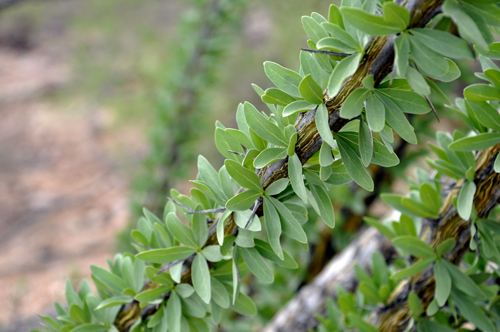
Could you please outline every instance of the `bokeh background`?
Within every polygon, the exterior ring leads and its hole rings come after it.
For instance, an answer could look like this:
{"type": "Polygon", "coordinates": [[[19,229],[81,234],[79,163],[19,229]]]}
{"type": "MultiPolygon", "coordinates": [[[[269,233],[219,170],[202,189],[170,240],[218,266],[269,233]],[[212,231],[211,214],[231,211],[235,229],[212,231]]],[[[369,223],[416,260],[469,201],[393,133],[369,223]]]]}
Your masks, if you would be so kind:
{"type": "MultiPolygon", "coordinates": [[[[235,127],[235,114],[238,103],[247,101],[266,109],[250,83],[266,88],[272,84],[264,75],[262,63],[269,59],[297,71],[300,47],[307,47],[307,37],[300,23],[300,17],[317,11],[326,16],[331,1],[321,0],[48,0],[0,0],[0,300],[0,332],[26,331],[39,325],[38,313],[54,315],[52,302],[64,300],[64,283],[68,278],[76,285],[89,275],[89,264],[103,266],[119,250],[129,250],[129,229],[135,223],[144,205],[154,212],[160,211],[171,186],[187,194],[190,188],[187,179],[196,177],[196,156],[203,153],[217,169],[224,160],[215,147],[213,137],[216,119],[228,127],[235,127]]],[[[345,231],[351,235],[341,237],[342,227],[337,227],[334,239],[330,230],[308,223],[310,241],[323,251],[311,250],[310,256],[303,259],[305,268],[294,275],[276,270],[276,281],[271,287],[249,281],[247,293],[252,294],[261,311],[251,323],[233,318],[226,326],[228,331],[258,331],[280,306],[293,295],[294,291],[320,270],[326,260],[349,241],[360,224],[365,208],[367,193],[344,186],[336,191],[336,210],[347,209],[340,219],[356,214],[358,218],[345,231]]],[[[437,126],[432,114],[412,119],[423,135],[433,135],[437,128],[452,128],[457,125],[444,117],[438,99],[436,104],[442,120],[437,126]]],[[[419,149],[404,147],[407,151],[399,172],[395,170],[392,175],[405,177],[405,167],[421,155],[419,149]]],[[[464,85],[475,79],[470,72],[452,85],[443,86],[446,92],[460,93],[464,85]]],[[[405,193],[407,187],[392,177],[393,191],[405,193]]],[[[478,67],[477,62],[459,62],[461,68],[478,67]]],[[[386,210],[379,207],[378,216],[386,210]]]]}

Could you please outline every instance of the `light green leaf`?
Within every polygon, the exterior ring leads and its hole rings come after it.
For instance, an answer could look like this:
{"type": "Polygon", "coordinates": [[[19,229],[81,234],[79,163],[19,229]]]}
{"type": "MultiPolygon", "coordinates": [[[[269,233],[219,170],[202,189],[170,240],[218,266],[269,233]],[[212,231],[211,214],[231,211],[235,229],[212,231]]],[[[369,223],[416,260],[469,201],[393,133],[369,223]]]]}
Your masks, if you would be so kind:
{"type": "Polygon", "coordinates": [[[361,50],[362,49],[359,44],[349,33],[339,26],[339,25],[328,22],[324,22],[320,24],[333,36],[355,51],[357,50],[361,50]]]}
{"type": "Polygon", "coordinates": [[[461,151],[477,151],[486,149],[496,144],[500,143],[500,133],[483,133],[478,135],[470,137],[466,137],[455,141],[449,145],[449,148],[454,150],[461,151]]]}
{"type": "Polygon", "coordinates": [[[382,17],[370,14],[363,10],[357,8],[341,7],[343,19],[347,21],[356,28],[362,31],[371,35],[375,35],[379,36],[390,35],[398,33],[404,29],[397,25],[395,27],[392,22],[388,22],[382,17]]]}
{"type": "Polygon", "coordinates": [[[306,112],[311,110],[316,107],[314,106],[316,105],[312,104],[305,100],[297,100],[287,105],[284,109],[282,114],[286,117],[296,113],[306,112]]]}
{"type": "Polygon", "coordinates": [[[227,158],[237,161],[242,161],[243,157],[228,151],[234,151],[238,152],[243,153],[244,151],[239,142],[224,129],[220,128],[216,128],[215,135],[215,141],[217,148],[222,155],[227,158]]]}
{"type": "Polygon", "coordinates": [[[496,157],[494,165],[494,169],[496,173],[500,173],[500,154],[496,157]]]}
{"type": "Polygon", "coordinates": [[[168,331],[175,332],[181,332],[181,321],[182,311],[181,302],[178,296],[175,292],[171,292],[171,293],[166,306],[166,316],[168,324],[168,331]]]}
{"type": "Polygon", "coordinates": [[[315,118],[316,126],[321,137],[323,141],[327,143],[333,148],[335,145],[329,124],[329,115],[326,107],[323,103],[318,106],[316,111],[315,118]]]}
{"type": "Polygon", "coordinates": [[[299,86],[302,78],[298,73],[289,69],[285,68],[278,64],[267,60],[264,64],[264,70],[267,76],[277,87],[293,97],[301,97],[299,90],[299,86]]]}
{"type": "Polygon", "coordinates": [[[124,290],[128,288],[127,284],[123,280],[123,279],[101,267],[91,265],[90,268],[93,277],[102,283],[107,287],[114,293],[120,293],[124,290]]]}
{"type": "Polygon", "coordinates": [[[311,40],[315,43],[316,43],[321,39],[329,36],[328,35],[328,34],[324,28],[315,20],[311,17],[306,16],[302,16],[301,20],[305,31],[310,40],[311,40]]]}
{"type": "Polygon", "coordinates": [[[333,98],[337,95],[344,80],[355,73],[358,67],[359,62],[361,58],[362,53],[357,53],[349,56],[345,58],[336,65],[329,79],[328,86],[328,92],[329,98],[333,98]]]}
{"type": "Polygon", "coordinates": [[[284,260],[282,260],[276,255],[271,247],[267,242],[255,238],[255,248],[259,253],[263,257],[277,264],[282,267],[290,269],[295,269],[299,266],[292,257],[284,250],[284,260]]]}
{"type": "Polygon", "coordinates": [[[70,330],[72,331],[69,332],[104,332],[108,331],[108,328],[105,326],[97,324],[89,323],[90,324],[86,324],[80,325],[70,330]]]}
{"type": "Polygon", "coordinates": [[[369,90],[365,88],[358,88],[351,93],[344,102],[342,106],[340,111],[340,115],[342,118],[349,119],[356,117],[360,115],[362,111],[364,106],[364,102],[368,96],[369,90]]]}
{"type": "Polygon", "coordinates": [[[436,251],[439,257],[447,254],[448,253],[455,247],[456,243],[455,239],[451,238],[449,238],[437,246],[436,251]]]}
{"type": "Polygon", "coordinates": [[[296,240],[301,243],[307,243],[307,236],[300,224],[291,212],[285,205],[275,198],[269,196],[269,200],[272,202],[280,216],[281,227],[284,233],[288,236],[296,240]]]}
{"type": "Polygon", "coordinates": [[[232,307],[236,312],[242,315],[253,316],[257,314],[257,309],[253,300],[249,298],[249,297],[242,293],[240,293],[232,307]]]}
{"type": "Polygon", "coordinates": [[[236,245],[233,250],[232,271],[232,281],[233,285],[232,304],[234,305],[238,295],[240,292],[240,274],[238,265],[240,260],[241,256],[240,248],[236,245]]]}
{"type": "Polygon", "coordinates": [[[284,190],[285,190],[289,183],[289,179],[285,178],[282,178],[272,183],[266,188],[265,192],[267,196],[277,195],[283,191],[284,190]]]}
{"type": "Polygon", "coordinates": [[[173,247],[164,249],[154,249],[145,251],[140,253],[136,255],[137,258],[150,263],[156,263],[163,264],[176,261],[185,259],[195,253],[196,249],[190,247],[182,246],[173,247]]]}
{"type": "Polygon", "coordinates": [[[292,156],[288,156],[288,162],[289,166],[288,168],[289,176],[293,190],[297,195],[299,197],[306,203],[307,201],[306,189],[304,183],[302,172],[302,165],[296,153],[292,156]]]}
{"type": "Polygon", "coordinates": [[[392,240],[395,246],[401,249],[406,252],[407,252],[416,257],[436,257],[436,254],[432,248],[426,243],[416,237],[410,236],[401,236],[392,240]]]}
{"type": "Polygon", "coordinates": [[[328,144],[324,141],[323,141],[320,149],[319,156],[319,162],[322,167],[326,167],[331,165],[334,161],[332,150],[332,149],[329,144],[328,144]]]}
{"type": "Polygon", "coordinates": [[[210,274],[207,262],[203,255],[199,252],[195,257],[192,264],[192,276],[193,286],[196,292],[205,303],[209,304],[211,297],[211,283],[210,274]]]}
{"type": "MultiPolygon", "coordinates": [[[[198,245],[198,247],[202,247],[205,243],[208,237],[208,231],[207,222],[206,218],[204,214],[194,214],[193,217],[191,224],[192,230],[195,240],[195,241],[198,245]]],[[[202,210],[201,204],[200,206],[199,204],[195,210],[197,211],[202,210]]]]}
{"type": "Polygon", "coordinates": [[[306,51],[300,51],[300,62],[302,70],[305,75],[311,74],[313,79],[321,86],[326,86],[327,81],[328,77],[327,73],[323,70],[317,61],[314,55],[306,51]]]}
{"type": "Polygon", "coordinates": [[[415,320],[419,318],[422,314],[424,311],[422,304],[420,300],[420,299],[416,293],[412,291],[409,295],[408,298],[408,304],[412,313],[412,315],[415,320]]]}
{"type": "Polygon", "coordinates": [[[414,37],[410,37],[410,43],[411,53],[418,67],[419,68],[427,73],[441,76],[447,73],[449,67],[447,62],[445,58],[441,55],[435,52],[431,49],[424,43],[418,39],[414,37]]]}
{"type": "Polygon", "coordinates": [[[255,248],[242,248],[241,251],[242,257],[252,273],[264,283],[272,283],[274,280],[274,276],[271,268],[265,260],[261,256],[255,248]]]}
{"type": "Polygon", "coordinates": [[[282,260],[284,259],[283,251],[281,247],[280,241],[281,229],[281,225],[278,212],[268,197],[264,197],[263,207],[264,215],[264,222],[268,235],[270,244],[277,256],[282,260]]]}
{"type": "Polygon", "coordinates": [[[336,52],[348,54],[352,53],[357,51],[357,48],[354,48],[334,37],[327,37],[318,41],[317,44],[318,49],[323,50],[327,50],[332,52],[336,52]]]}
{"type": "Polygon", "coordinates": [[[279,147],[281,148],[268,148],[264,150],[254,159],[254,163],[253,163],[255,168],[261,168],[266,166],[275,162],[286,158],[288,154],[288,150],[287,148],[283,148],[279,147]]]}
{"type": "Polygon", "coordinates": [[[384,128],[385,124],[385,112],[384,105],[376,93],[370,93],[366,102],[366,114],[368,123],[373,132],[380,132],[384,128]]]}
{"type": "Polygon", "coordinates": [[[302,97],[307,101],[313,104],[319,104],[323,103],[323,93],[321,87],[314,80],[310,74],[303,78],[299,86],[299,90],[302,97]]]}
{"type": "MultiPolygon", "coordinates": [[[[469,299],[458,292],[454,291],[451,293],[453,302],[458,308],[461,314],[464,317],[482,331],[489,332],[493,332],[497,330],[494,325],[481,308],[481,307],[475,304],[473,299],[469,299]]],[[[455,286],[455,280],[454,283],[455,286]]]]}
{"type": "Polygon", "coordinates": [[[452,279],[453,283],[453,287],[477,299],[484,299],[485,297],[484,293],[474,281],[467,275],[463,272],[456,266],[448,261],[443,259],[442,264],[448,271],[452,279]]]}
{"type": "Polygon", "coordinates": [[[211,245],[204,248],[203,249],[201,253],[204,255],[207,260],[213,262],[217,262],[221,260],[223,258],[220,252],[220,246],[216,245],[211,245]]]}
{"type": "Polygon", "coordinates": [[[296,99],[291,96],[283,91],[279,89],[275,88],[270,88],[266,90],[264,95],[262,95],[262,101],[269,104],[273,104],[285,106],[295,101],[296,99]]]}
{"type": "MultiPolygon", "coordinates": [[[[270,121],[251,104],[247,102],[244,105],[245,117],[250,128],[252,130],[258,135],[264,139],[274,144],[283,146],[287,146],[287,141],[282,131],[275,124],[270,121]]],[[[254,145],[257,146],[254,141],[254,145]]]]}
{"type": "Polygon", "coordinates": [[[458,197],[457,205],[457,209],[458,213],[462,219],[467,220],[469,219],[472,211],[474,195],[476,191],[476,184],[472,181],[467,181],[463,186],[458,197]]]}
{"type": "Polygon", "coordinates": [[[371,162],[374,153],[373,148],[373,142],[371,134],[369,129],[362,116],[360,121],[358,138],[360,155],[364,166],[367,167],[371,162]]]}
{"type": "Polygon", "coordinates": [[[161,286],[154,289],[147,290],[140,293],[135,296],[135,300],[140,302],[143,303],[147,303],[152,302],[156,300],[161,296],[171,291],[171,287],[165,286],[161,286]]]}
{"type": "Polygon", "coordinates": [[[433,186],[427,183],[424,183],[420,188],[420,195],[422,202],[429,210],[433,212],[433,214],[437,214],[438,213],[440,208],[441,208],[441,198],[439,194],[434,188],[433,186]]]}
{"type": "Polygon", "coordinates": [[[256,200],[262,195],[261,191],[248,190],[239,194],[228,200],[225,206],[228,210],[233,211],[243,211],[249,209],[256,200]]]}
{"type": "Polygon", "coordinates": [[[181,222],[174,213],[169,213],[167,216],[166,224],[169,231],[178,241],[182,243],[194,247],[198,247],[194,237],[192,230],[181,222]]]}
{"type": "Polygon", "coordinates": [[[246,168],[237,162],[230,160],[225,161],[226,170],[235,181],[243,187],[253,190],[258,191],[263,191],[261,183],[257,174],[246,168]]]}
{"type": "Polygon", "coordinates": [[[496,131],[500,132],[500,115],[496,109],[488,103],[484,101],[482,102],[475,102],[469,100],[468,103],[471,107],[475,113],[478,119],[485,127],[490,128],[496,131]]]}

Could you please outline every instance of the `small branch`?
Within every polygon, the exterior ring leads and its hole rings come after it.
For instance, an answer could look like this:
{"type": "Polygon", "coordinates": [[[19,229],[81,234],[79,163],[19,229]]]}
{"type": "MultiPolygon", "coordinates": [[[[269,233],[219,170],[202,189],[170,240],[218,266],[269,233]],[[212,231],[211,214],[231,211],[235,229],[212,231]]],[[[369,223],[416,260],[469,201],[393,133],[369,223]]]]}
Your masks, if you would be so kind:
{"type": "Polygon", "coordinates": [[[228,150],[228,152],[238,155],[243,157],[247,156],[244,154],[236,151],[230,150],[228,150]]]}
{"type": "Polygon", "coordinates": [[[175,200],[170,197],[167,197],[167,199],[171,201],[175,204],[183,208],[188,211],[188,214],[194,214],[195,212],[195,211],[183,204],[175,200]]]}
{"type": "Polygon", "coordinates": [[[262,204],[263,200],[262,196],[260,196],[256,202],[255,201],[254,207],[250,216],[244,228],[245,229],[247,229],[254,217],[260,205],[262,204]]]}
{"type": "Polygon", "coordinates": [[[190,215],[194,214],[198,214],[213,213],[218,213],[225,212],[226,208],[215,208],[217,209],[212,209],[196,211],[192,211],[185,213],[190,215]]]}
{"type": "Polygon", "coordinates": [[[310,49],[305,48],[301,48],[301,50],[313,53],[325,54],[328,55],[342,57],[347,57],[351,54],[345,54],[343,53],[326,51],[310,49]]]}
{"type": "Polygon", "coordinates": [[[431,107],[432,110],[438,122],[440,122],[440,120],[438,116],[437,112],[432,102],[428,96],[426,95],[424,96],[431,107]]]}

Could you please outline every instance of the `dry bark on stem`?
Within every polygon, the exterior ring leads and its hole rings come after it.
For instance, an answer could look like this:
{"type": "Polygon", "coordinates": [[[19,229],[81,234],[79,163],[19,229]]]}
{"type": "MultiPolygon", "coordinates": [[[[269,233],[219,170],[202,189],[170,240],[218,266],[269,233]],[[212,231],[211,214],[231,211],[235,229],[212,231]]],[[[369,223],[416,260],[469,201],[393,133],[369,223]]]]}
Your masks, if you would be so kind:
{"type": "MultiPolygon", "coordinates": [[[[339,111],[346,98],[356,89],[362,87],[362,81],[366,76],[373,74],[376,84],[380,83],[392,69],[394,57],[393,42],[395,36],[376,36],[371,39],[366,47],[364,56],[360,63],[356,72],[344,82],[338,94],[331,98],[325,94],[325,101],[329,114],[329,124],[332,131],[337,132],[350,120],[340,118],[339,111]]],[[[299,116],[295,125],[298,131],[298,138],[296,146],[296,152],[303,164],[315,153],[319,151],[322,141],[315,124],[315,112],[311,111],[299,116]]],[[[411,15],[409,28],[421,27],[428,23],[439,11],[444,0],[407,0],[400,3],[410,11],[411,15]]],[[[286,158],[261,169],[258,175],[265,189],[272,183],[282,178],[288,177],[288,163],[286,158]]],[[[123,307],[115,320],[115,324],[119,331],[127,331],[141,315],[141,310],[137,301],[123,307]]],[[[226,223],[224,235],[232,234],[237,227],[232,216],[226,223]]],[[[211,233],[204,247],[218,243],[216,233],[211,233]]],[[[182,275],[182,283],[191,283],[191,268],[182,275]]],[[[261,208],[257,213],[262,214],[261,208]]],[[[154,283],[149,285],[153,287],[154,283]]]]}
{"type": "MultiPolygon", "coordinates": [[[[317,326],[318,322],[313,315],[323,314],[327,299],[336,297],[336,287],[341,286],[351,292],[356,289],[357,284],[353,266],[358,263],[364,270],[369,268],[373,252],[377,249],[389,262],[394,252],[391,242],[374,228],[369,228],[346,248],[342,253],[335,257],[315,279],[312,283],[302,288],[299,292],[273,319],[264,332],[305,332],[317,326]]],[[[388,305],[379,309],[369,320],[382,332],[397,332],[404,331],[411,317],[411,313],[407,304],[407,297],[411,291],[416,292],[426,309],[432,300],[434,295],[435,284],[431,266],[421,273],[401,282],[388,300],[388,305]]],[[[444,202],[438,219],[426,219],[421,234],[422,238],[434,248],[448,238],[454,238],[457,242],[456,246],[445,258],[455,264],[459,264],[465,254],[469,251],[470,231],[470,222],[461,219],[451,201],[459,194],[459,189],[454,189],[449,193],[444,202]]],[[[500,174],[495,173],[493,165],[500,148],[499,144],[480,153],[476,158],[477,162],[475,181],[477,189],[474,199],[474,204],[479,217],[486,217],[492,209],[500,203],[500,174]]],[[[458,182],[455,187],[460,187],[463,182],[458,182]]]]}

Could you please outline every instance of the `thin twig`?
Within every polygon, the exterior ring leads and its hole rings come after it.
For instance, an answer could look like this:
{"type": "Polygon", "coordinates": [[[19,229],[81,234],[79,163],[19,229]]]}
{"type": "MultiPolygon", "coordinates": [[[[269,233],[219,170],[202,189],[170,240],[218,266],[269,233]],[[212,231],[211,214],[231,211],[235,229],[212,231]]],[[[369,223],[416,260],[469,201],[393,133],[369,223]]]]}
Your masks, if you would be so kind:
{"type": "Polygon", "coordinates": [[[228,150],[228,152],[238,155],[243,156],[241,157],[245,157],[246,155],[242,153],[236,151],[230,150],[228,150]]]}
{"type": "Polygon", "coordinates": [[[432,102],[428,96],[426,95],[424,96],[430,105],[433,112],[438,122],[440,122],[440,120],[438,116],[437,112],[432,102]]]}
{"type": "Polygon", "coordinates": [[[172,197],[167,197],[167,199],[171,201],[175,204],[183,208],[189,212],[187,213],[194,213],[195,211],[183,204],[171,198],[172,197]]]}
{"type": "Polygon", "coordinates": [[[301,48],[301,50],[313,53],[316,53],[329,55],[341,57],[347,57],[351,54],[347,54],[343,53],[326,51],[310,49],[305,48],[301,48]]]}
{"type": "Polygon", "coordinates": [[[212,213],[216,213],[225,212],[226,208],[224,207],[222,208],[210,209],[206,210],[194,211],[187,212],[186,214],[192,215],[193,214],[197,214],[212,213]]]}
{"type": "Polygon", "coordinates": [[[262,203],[263,199],[262,196],[260,196],[255,203],[254,207],[250,216],[244,228],[245,229],[247,229],[254,217],[257,211],[257,210],[262,203]]]}

